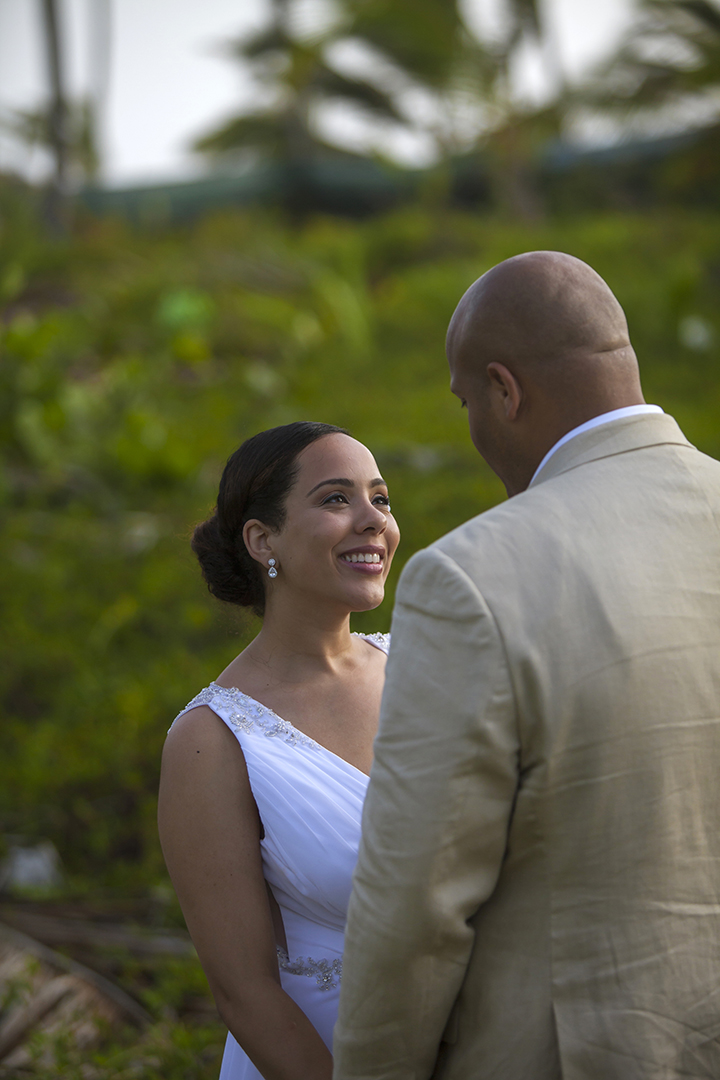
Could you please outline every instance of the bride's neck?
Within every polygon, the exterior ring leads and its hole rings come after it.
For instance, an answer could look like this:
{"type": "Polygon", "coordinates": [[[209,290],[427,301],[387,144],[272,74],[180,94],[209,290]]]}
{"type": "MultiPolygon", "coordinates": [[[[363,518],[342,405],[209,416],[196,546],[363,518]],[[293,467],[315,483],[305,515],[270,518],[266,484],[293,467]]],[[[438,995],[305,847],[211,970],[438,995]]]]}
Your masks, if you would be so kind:
{"type": "Polygon", "coordinates": [[[347,658],[353,646],[350,630],[350,614],[316,610],[310,615],[305,611],[279,611],[270,609],[266,612],[261,631],[245,651],[253,661],[273,669],[278,676],[301,678],[316,674],[336,671],[338,662],[347,658]]]}

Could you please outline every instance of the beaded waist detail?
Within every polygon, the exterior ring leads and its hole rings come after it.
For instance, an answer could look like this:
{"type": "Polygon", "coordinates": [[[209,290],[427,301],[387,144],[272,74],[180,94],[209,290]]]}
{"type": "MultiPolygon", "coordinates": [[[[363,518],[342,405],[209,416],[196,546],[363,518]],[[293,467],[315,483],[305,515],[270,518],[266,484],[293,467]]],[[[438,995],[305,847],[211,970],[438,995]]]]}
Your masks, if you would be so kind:
{"type": "Polygon", "coordinates": [[[318,960],[310,957],[299,957],[291,961],[286,951],[277,945],[278,964],[280,969],[291,974],[314,977],[320,990],[327,990],[334,989],[341,983],[343,963],[342,958],[331,960],[324,958],[318,960]]]}

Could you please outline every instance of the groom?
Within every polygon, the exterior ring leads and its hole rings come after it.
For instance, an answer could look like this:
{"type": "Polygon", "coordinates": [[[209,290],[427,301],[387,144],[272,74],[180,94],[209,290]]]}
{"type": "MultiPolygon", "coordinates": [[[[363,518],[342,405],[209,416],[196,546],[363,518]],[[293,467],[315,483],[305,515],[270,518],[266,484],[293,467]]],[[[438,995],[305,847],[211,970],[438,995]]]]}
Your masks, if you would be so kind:
{"type": "Polygon", "coordinates": [[[671,417],[645,403],[623,312],[607,285],[589,266],[566,254],[536,251],[506,261],[485,274],[464,295],[449,326],[448,347],[452,391],[467,408],[471,439],[506,486],[510,500],[471,520],[409,560],[398,589],[387,680],[348,924],[340,1017],[335,1035],[336,1080],[663,1080],[720,1078],[720,464],[693,449],[671,417]]]}

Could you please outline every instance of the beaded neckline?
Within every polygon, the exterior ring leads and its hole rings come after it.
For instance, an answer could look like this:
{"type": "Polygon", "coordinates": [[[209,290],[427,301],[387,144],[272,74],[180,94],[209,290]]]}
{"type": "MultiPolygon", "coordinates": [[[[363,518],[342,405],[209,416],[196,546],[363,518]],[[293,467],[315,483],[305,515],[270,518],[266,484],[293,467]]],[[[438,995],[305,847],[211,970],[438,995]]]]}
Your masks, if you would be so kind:
{"type": "MultiPolygon", "coordinates": [[[[224,687],[212,681],[209,686],[200,691],[177,716],[176,720],[193,708],[211,703],[219,698],[224,704],[231,707],[226,719],[233,727],[246,732],[260,732],[268,738],[278,737],[290,745],[295,746],[299,745],[329,753],[336,757],[337,755],[299,730],[290,722],[281,717],[270,708],[235,687],[224,687]]],[[[370,635],[355,634],[385,653],[389,648],[390,634],[375,633],[370,635]]],[[[346,762],[352,768],[357,768],[346,762]]]]}
{"type": "Polygon", "coordinates": [[[193,708],[219,700],[230,709],[226,719],[232,726],[246,732],[258,731],[267,737],[279,737],[291,745],[301,745],[313,748],[320,748],[320,744],[303,733],[288,721],[281,717],[268,707],[236,688],[223,687],[213,681],[197,695],[192,700],[179,714],[177,718],[193,708]]]}
{"type": "Polygon", "coordinates": [[[384,633],[378,632],[370,634],[362,634],[354,632],[353,631],[352,636],[362,637],[381,651],[387,653],[389,648],[391,635],[388,633],[384,633]]]}

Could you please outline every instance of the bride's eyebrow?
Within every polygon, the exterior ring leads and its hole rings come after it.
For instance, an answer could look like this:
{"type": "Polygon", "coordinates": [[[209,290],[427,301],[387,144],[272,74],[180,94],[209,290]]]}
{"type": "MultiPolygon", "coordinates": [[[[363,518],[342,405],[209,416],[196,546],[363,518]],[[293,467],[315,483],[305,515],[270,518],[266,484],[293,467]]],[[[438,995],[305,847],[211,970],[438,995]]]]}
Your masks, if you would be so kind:
{"type": "Polygon", "coordinates": [[[354,483],[352,480],[345,478],[333,478],[321,482],[311,489],[307,494],[308,497],[320,488],[324,486],[336,486],[355,487],[354,483]]]}
{"type": "MultiPolygon", "coordinates": [[[[320,488],[324,486],[342,486],[351,488],[355,487],[355,482],[347,478],[333,478],[321,482],[314,487],[308,492],[306,497],[308,497],[320,488]]],[[[383,478],[378,477],[369,482],[368,486],[372,488],[387,485],[383,478]]]]}

